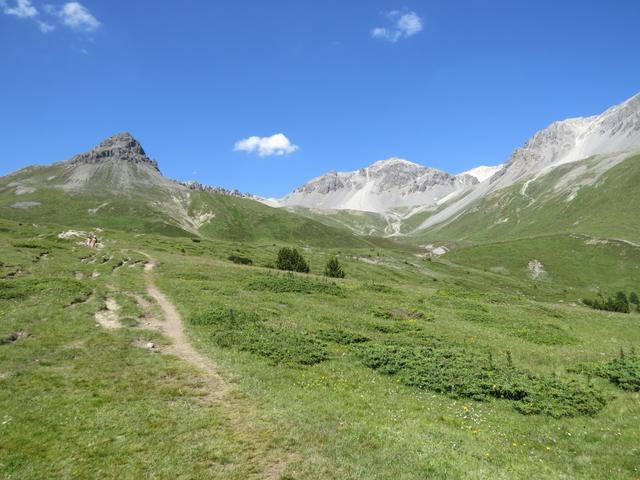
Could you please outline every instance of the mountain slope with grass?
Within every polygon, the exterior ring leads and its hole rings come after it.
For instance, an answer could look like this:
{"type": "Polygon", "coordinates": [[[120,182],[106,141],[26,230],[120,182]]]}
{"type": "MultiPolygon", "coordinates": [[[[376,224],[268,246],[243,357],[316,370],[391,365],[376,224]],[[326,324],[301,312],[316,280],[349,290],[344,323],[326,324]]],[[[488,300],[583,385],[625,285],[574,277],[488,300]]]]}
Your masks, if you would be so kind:
{"type": "Polygon", "coordinates": [[[557,167],[545,175],[521,182],[489,194],[475,203],[452,219],[415,233],[415,238],[420,240],[449,240],[459,242],[491,242],[549,234],[582,234],[604,239],[623,239],[640,244],[640,222],[637,217],[640,206],[640,149],[637,153],[626,153],[596,156],[557,167]]]}
{"type": "Polygon", "coordinates": [[[0,213],[2,217],[30,223],[48,223],[88,229],[98,227],[125,230],[140,233],[151,232],[176,236],[208,236],[233,240],[285,240],[306,243],[337,245],[365,245],[366,241],[355,237],[350,231],[329,227],[286,211],[272,208],[250,199],[193,189],[163,176],[156,162],[148,158],[141,145],[127,132],[109,138],[90,151],[76,156],[69,160],[50,165],[28,167],[0,179],[0,213]]]}
{"type": "MultiPolygon", "coordinates": [[[[419,226],[418,230],[430,230],[435,226],[455,220],[460,216],[479,208],[479,203],[489,196],[516,185],[522,185],[521,190],[526,197],[529,184],[554,174],[554,170],[561,168],[576,168],[576,176],[584,177],[582,181],[577,183],[577,187],[595,182],[604,172],[635,152],[640,152],[640,93],[619,105],[612,107],[600,115],[584,118],[576,118],[557,122],[538,132],[521,148],[516,149],[504,166],[487,181],[482,182],[470,190],[469,194],[463,197],[449,202],[428,218],[419,226]],[[591,159],[598,164],[585,165],[585,159],[591,159]],[[580,172],[581,168],[588,168],[588,172],[580,172]],[[593,173],[591,179],[586,175],[593,173]]],[[[566,190],[570,185],[559,183],[558,188],[566,190]]]]}

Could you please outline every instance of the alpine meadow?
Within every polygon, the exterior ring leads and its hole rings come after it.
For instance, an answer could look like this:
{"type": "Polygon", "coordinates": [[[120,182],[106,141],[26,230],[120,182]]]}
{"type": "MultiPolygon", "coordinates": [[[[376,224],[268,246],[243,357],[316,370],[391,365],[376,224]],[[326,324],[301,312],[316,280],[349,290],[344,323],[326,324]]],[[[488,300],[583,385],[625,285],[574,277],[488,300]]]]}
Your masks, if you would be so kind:
{"type": "MultiPolygon", "coordinates": [[[[600,89],[596,79],[559,80],[558,93],[536,103],[533,92],[548,85],[523,79],[521,105],[510,105],[512,90],[486,90],[504,99],[496,109],[528,112],[503,121],[467,105],[466,125],[512,153],[501,158],[472,132],[446,133],[461,126],[450,111],[457,104],[448,75],[472,76],[471,82],[500,81],[491,64],[474,61],[449,44],[447,52],[460,61],[447,63],[422,42],[445,43],[444,23],[451,11],[440,2],[355,2],[351,5],[289,2],[252,2],[200,4],[201,12],[169,12],[164,4],[147,19],[138,6],[0,0],[0,32],[7,45],[0,58],[10,68],[1,80],[2,128],[0,186],[0,479],[402,479],[639,479],[640,469],[640,94],[629,95],[623,67],[600,89]],[[409,79],[404,61],[435,77],[446,100],[409,79]],[[519,148],[505,129],[525,117],[536,128],[519,148]],[[403,158],[406,152],[432,159],[436,143],[455,160],[428,166],[403,158]],[[376,72],[375,55],[387,57],[390,78],[367,84],[359,74],[376,72]],[[438,125],[422,129],[416,109],[429,98],[438,125]],[[598,98],[628,97],[604,107],[578,100],[609,90],[598,98]],[[189,133],[211,117],[210,135],[195,143],[189,133]],[[371,99],[393,125],[382,126],[364,99],[371,99]],[[115,10],[139,18],[143,38],[115,10]],[[281,98],[257,99],[267,86],[272,95],[292,95],[301,104],[281,98]],[[107,63],[112,47],[129,67],[107,63]],[[252,63],[254,88],[237,55],[252,63]],[[371,132],[369,142],[354,131],[366,128],[371,132]],[[29,78],[34,98],[18,78],[29,78]],[[110,79],[88,76],[95,67],[110,79]],[[35,104],[49,119],[40,125],[35,104]],[[343,87],[354,96],[341,105],[343,87]],[[575,108],[562,103],[573,91],[575,108]],[[41,80],[28,58],[45,71],[41,80]],[[207,29],[197,40],[190,28],[207,29]],[[385,141],[398,153],[388,157],[385,141]]],[[[639,9],[584,4],[579,6],[602,22],[638,22],[639,9]]],[[[577,62],[550,54],[530,61],[581,77],[577,62]]],[[[566,47],[566,58],[581,51],[543,12],[535,14],[566,47]]],[[[522,39],[509,46],[496,37],[492,47],[500,55],[517,58],[526,50],[522,39]]],[[[506,25],[523,13],[503,2],[494,21],[506,25]]],[[[633,56],[633,41],[617,46],[633,56]]],[[[494,27],[467,23],[470,32],[494,27]]],[[[521,36],[534,35],[526,23],[521,36]]]]}

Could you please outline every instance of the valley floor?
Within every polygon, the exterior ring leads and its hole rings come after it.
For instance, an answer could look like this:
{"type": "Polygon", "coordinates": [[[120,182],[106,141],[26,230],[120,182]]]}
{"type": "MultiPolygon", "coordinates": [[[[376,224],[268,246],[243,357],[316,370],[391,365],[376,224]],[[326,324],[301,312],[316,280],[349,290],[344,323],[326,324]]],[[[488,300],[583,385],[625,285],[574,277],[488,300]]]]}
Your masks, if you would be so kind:
{"type": "Polygon", "coordinates": [[[279,246],[269,242],[248,244],[103,231],[104,249],[96,250],[82,246],[83,237],[58,238],[61,229],[0,222],[0,478],[64,478],[379,479],[466,478],[637,478],[640,473],[640,407],[639,380],[640,315],[597,312],[574,304],[591,287],[592,277],[576,285],[533,282],[518,267],[523,260],[512,252],[500,260],[507,273],[495,270],[491,247],[480,247],[476,254],[454,253],[449,260],[429,260],[403,250],[301,248],[311,265],[312,275],[282,274],[270,268],[279,246]],[[317,275],[330,255],[338,255],[347,272],[347,279],[330,281],[317,275]],[[236,265],[227,259],[231,255],[252,258],[253,266],[236,265]]]}

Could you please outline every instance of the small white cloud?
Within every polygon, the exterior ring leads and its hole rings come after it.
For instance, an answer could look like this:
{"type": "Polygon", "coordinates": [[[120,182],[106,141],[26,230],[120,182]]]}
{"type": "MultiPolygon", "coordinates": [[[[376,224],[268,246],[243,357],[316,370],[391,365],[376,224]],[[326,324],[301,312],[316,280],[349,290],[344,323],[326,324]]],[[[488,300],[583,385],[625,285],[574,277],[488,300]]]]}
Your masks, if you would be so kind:
{"type": "Polygon", "coordinates": [[[101,24],[96,17],[92,15],[88,9],[78,2],[67,2],[62,7],[57,8],[51,5],[46,5],[45,10],[50,14],[59,17],[65,25],[75,30],[90,32],[95,31],[101,24]]]}
{"type": "Polygon", "coordinates": [[[51,32],[55,30],[55,26],[46,22],[40,21],[37,22],[41,32],[46,34],[51,32]]]}
{"type": "Polygon", "coordinates": [[[393,11],[387,13],[386,16],[392,24],[390,28],[378,27],[374,28],[371,32],[372,37],[385,39],[393,43],[397,42],[400,38],[408,38],[418,33],[423,30],[422,19],[416,13],[412,11],[407,12],[393,11]]]}
{"type": "Polygon", "coordinates": [[[384,28],[379,27],[372,30],[372,36],[375,38],[382,38],[387,40],[391,42],[396,42],[400,37],[400,32],[396,30],[391,30],[384,28]]]}
{"type": "Polygon", "coordinates": [[[36,7],[32,4],[30,0],[16,0],[14,6],[9,6],[6,1],[3,0],[0,4],[5,14],[15,16],[19,18],[32,18],[38,15],[38,11],[36,7]]]}
{"type": "Polygon", "coordinates": [[[284,134],[279,133],[268,137],[264,137],[252,136],[235,143],[234,151],[244,151],[249,153],[256,152],[262,157],[275,155],[280,156],[293,153],[300,148],[296,145],[292,144],[288,138],[284,134]]]}

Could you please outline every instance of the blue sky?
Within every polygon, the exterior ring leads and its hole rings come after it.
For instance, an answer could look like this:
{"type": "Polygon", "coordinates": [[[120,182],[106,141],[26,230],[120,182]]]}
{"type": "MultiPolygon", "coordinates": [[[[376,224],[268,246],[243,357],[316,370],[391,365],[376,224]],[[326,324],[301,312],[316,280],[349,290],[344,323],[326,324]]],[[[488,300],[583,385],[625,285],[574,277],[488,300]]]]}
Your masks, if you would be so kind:
{"type": "Polygon", "coordinates": [[[353,170],[383,158],[398,156],[456,173],[478,165],[501,163],[534,132],[557,119],[598,113],[640,91],[639,37],[640,3],[636,0],[599,1],[555,0],[416,1],[258,0],[160,2],[123,0],[68,2],[28,0],[0,0],[0,175],[27,165],[62,160],[87,149],[113,133],[130,130],[167,175],[269,196],[281,196],[307,180],[329,170],[353,170]]]}

